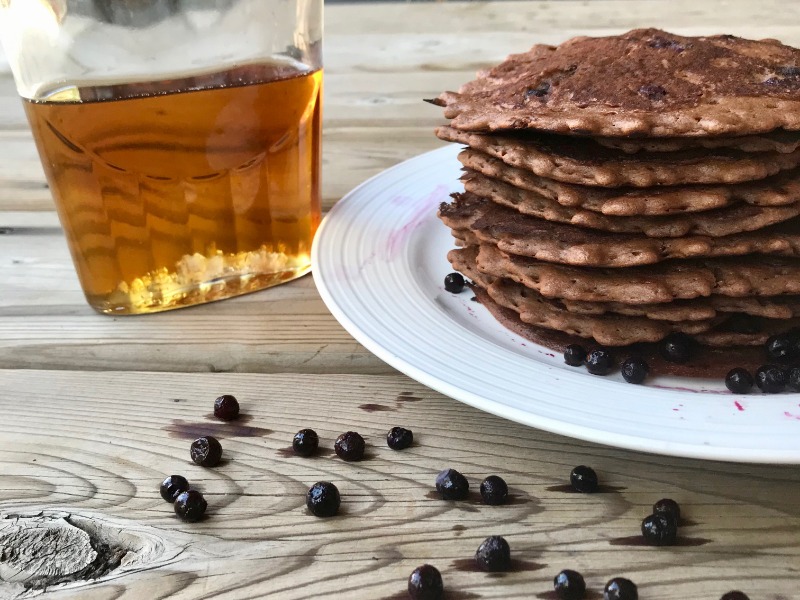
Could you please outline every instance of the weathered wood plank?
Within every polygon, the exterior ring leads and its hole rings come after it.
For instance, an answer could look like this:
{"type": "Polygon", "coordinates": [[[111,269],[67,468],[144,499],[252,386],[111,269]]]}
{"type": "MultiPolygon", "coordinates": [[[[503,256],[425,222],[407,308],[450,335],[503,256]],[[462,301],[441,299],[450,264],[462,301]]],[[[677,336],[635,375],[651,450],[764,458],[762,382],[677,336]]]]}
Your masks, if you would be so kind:
{"type": "Polygon", "coordinates": [[[706,463],[623,452],[546,434],[492,417],[436,394],[402,376],[347,376],[40,372],[0,370],[2,415],[0,511],[3,515],[48,511],[67,513],[82,527],[81,519],[164,541],[163,553],[150,554],[151,565],[137,563],[125,572],[111,572],[101,584],[51,592],[54,598],[257,598],[401,598],[409,572],[423,561],[438,565],[454,598],[531,598],[550,590],[553,575],[563,568],[578,568],[595,592],[610,576],[625,575],[640,584],[641,597],[650,600],[716,599],[731,588],[742,588],[754,598],[791,598],[796,590],[799,522],[794,499],[800,490],[797,468],[706,463]],[[436,473],[447,466],[461,470],[476,489],[483,477],[495,473],[506,478],[515,497],[511,505],[491,507],[474,500],[450,503],[430,497],[436,473]],[[686,545],[667,548],[619,546],[611,541],[635,535],[654,501],[666,496],[679,500],[689,523],[680,530],[686,545]],[[158,482],[172,472],[184,473],[209,500],[209,519],[197,524],[180,523],[157,493],[158,482]],[[462,570],[483,538],[496,533],[506,536],[519,563],[518,570],[500,577],[462,570]],[[317,479],[334,481],[343,495],[342,516],[320,521],[306,513],[303,494],[317,479]],[[227,462],[215,469],[203,469],[188,462],[188,443],[202,432],[212,432],[221,438],[227,462]],[[573,465],[591,464],[612,492],[593,495],[565,494],[554,487],[564,484],[573,465]],[[347,464],[331,454],[332,440],[345,430],[358,430],[369,442],[369,459],[347,464]],[[207,417],[216,394],[237,394],[248,420],[224,425],[207,417]],[[305,460],[286,454],[293,432],[310,426],[320,433],[323,452],[305,460]],[[385,447],[385,431],[399,423],[415,431],[415,446],[398,453],[385,447]]]}

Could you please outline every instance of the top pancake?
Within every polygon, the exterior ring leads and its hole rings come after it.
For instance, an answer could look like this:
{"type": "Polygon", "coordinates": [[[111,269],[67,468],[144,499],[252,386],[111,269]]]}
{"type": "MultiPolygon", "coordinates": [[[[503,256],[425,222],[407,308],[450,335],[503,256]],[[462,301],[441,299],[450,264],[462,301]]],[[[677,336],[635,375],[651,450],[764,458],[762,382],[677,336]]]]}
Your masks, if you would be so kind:
{"type": "Polygon", "coordinates": [[[434,102],[444,107],[453,128],[468,131],[491,131],[505,129],[534,129],[576,135],[669,137],[755,134],[777,129],[800,130],[800,51],[770,39],[754,41],[728,35],[687,38],[655,29],[639,29],[617,36],[594,38],[578,36],[558,46],[536,45],[528,52],[509,56],[503,63],[483,72],[456,92],[443,92],[434,102]]]}

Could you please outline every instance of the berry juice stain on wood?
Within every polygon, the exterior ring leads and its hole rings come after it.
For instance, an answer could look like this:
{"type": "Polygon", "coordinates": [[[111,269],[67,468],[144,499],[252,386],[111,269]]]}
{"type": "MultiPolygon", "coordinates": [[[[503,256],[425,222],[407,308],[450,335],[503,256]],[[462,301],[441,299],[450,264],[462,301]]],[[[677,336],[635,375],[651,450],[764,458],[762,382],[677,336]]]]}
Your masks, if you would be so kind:
{"type": "MultiPolygon", "coordinates": [[[[597,490],[588,494],[588,495],[595,494],[601,494],[618,493],[626,490],[626,487],[618,486],[599,485],[597,490]]],[[[564,484],[560,485],[552,486],[546,488],[547,491],[576,494],[587,493],[585,492],[580,492],[576,490],[569,484],[564,484]]]]}
{"type": "MultiPolygon", "coordinates": [[[[660,547],[649,543],[640,535],[616,538],[611,540],[608,543],[613,546],[617,546],[638,547],[642,546],[660,547]]],[[[704,545],[709,543],[713,540],[702,538],[694,538],[682,537],[679,535],[675,542],[669,546],[691,547],[695,547],[704,545]]]]}
{"type": "Polygon", "coordinates": [[[219,438],[244,437],[262,437],[272,433],[270,429],[242,424],[241,419],[231,422],[203,423],[190,422],[174,418],[170,424],[162,428],[170,437],[178,439],[196,439],[200,437],[210,435],[219,438]]]}
{"type": "Polygon", "coordinates": [[[395,409],[389,406],[379,404],[371,403],[366,403],[358,406],[358,408],[366,412],[372,413],[373,412],[381,412],[394,411],[395,409]]]}

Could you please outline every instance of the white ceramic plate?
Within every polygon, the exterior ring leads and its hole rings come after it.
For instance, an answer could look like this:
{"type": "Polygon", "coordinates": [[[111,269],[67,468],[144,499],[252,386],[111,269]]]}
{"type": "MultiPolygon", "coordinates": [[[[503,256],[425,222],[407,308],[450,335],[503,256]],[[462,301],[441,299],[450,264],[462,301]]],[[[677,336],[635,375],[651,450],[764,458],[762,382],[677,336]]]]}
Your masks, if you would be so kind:
{"type": "Polygon", "coordinates": [[[443,276],[452,271],[445,254],[453,245],[449,230],[436,218],[436,207],[459,188],[460,165],[455,158],[459,148],[453,145],[413,158],[363,183],[335,205],[323,221],[313,244],[312,259],[315,282],[326,305],[350,334],[384,361],[423,384],[476,408],[537,428],[606,445],[677,456],[747,462],[800,463],[800,394],[733,396],[721,381],[659,377],[641,386],[626,384],[618,374],[602,378],[563,364],[563,357],[523,339],[498,324],[467,290],[458,296],[443,290],[443,276]]]}

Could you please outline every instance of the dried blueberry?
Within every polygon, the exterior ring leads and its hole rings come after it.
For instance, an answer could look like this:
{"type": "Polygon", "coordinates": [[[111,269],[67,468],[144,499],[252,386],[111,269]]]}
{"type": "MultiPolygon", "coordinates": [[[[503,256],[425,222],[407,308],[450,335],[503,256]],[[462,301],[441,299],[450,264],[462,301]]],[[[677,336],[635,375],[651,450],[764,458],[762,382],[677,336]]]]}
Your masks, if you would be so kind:
{"type": "Polygon", "coordinates": [[[239,415],[240,408],[237,400],[234,396],[225,394],[217,398],[214,403],[214,415],[219,419],[225,421],[235,420],[239,415]]]}
{"type": "Polygon", "coordinates": [[[508,487],[505,481],[500,476],[492,475],[484,479],[480,486],[480,493],[484,503],[490,505],[499,505],[505,503],[508,495],[508,487]]]}
{"type": "Polygon", "coordinates": [[[411,430],[400,427],[393,427],[387,434],[387,445],[394,450],[402,450],[411,446],[413,442],[413,433],[411,430]]]}
{"type": "Polygon", "coordinates": [[[441,600],[444,596],[443,580],[439,571],[434,567],[428,564],[424,564],[413,571],[409,577],[408,582],[408,591],[409,597],[413,600],[441,600]]]}
{"type": "Polygon", "coordinates": [[[782,367],[775,365],[764,365],[757,370],[755,374],[755,380],[756,384],[761,391],[765,393],[778,393],[784,390],[786,386],[786,373],[782,367]]]}
{"type": "Polygon", "coordinates": [[[586,358],[586,350],[581,346],[577,344],[572,344],[567,346],[564,352],[564,362],[570,366],[581,366],[586,358]]]}
{"type": "Polygon", "coordinates": [[[579,573],[573,570],[565,569],[556,575],[554,579],[554,589],[557,597],[561,600],[581,600],[585,597],[586,585],[583,576],[579,573]]]}
{"type": "Polygon", "coordinates": [[[464,277],[460,273],[454,272],[445,276],[444,283],[445,290],[451,293],[458,294],[462,292],[466,284],[464,277]]]}
{"type": "Polygon", "coordinates": [[[311,429],[302,429],[295,434],[293,438],[292,445],[293,450],[297,455],[306,457],[312,455],[317,451],[319,444],[319,437],[315,431],[311,429]]]}
{"type": "Polygon", "coordinates": [[[467,479],[460,473],[454,469],[446,469],[438,474],[436,478],[436,488],[444,500],[462,500],[467,498],[469,491],[469,485],[467,479]]]}
{"type": "Polygon", "coordinates": [[[219,441],[214,436],[205,436],[197,439],[190,445],[190,454],[192,461],[199,465],[206,467],[216,467],[220,462],[222,454],[222,447],[219,441]]]}
{"type": "Polygon", "coordinates": [[[207,507],[207,503],[202,494],[195,490],[189,490],[179,494],[175,500],[174,505],[175,514],[184,521],[193,522],[199,521],[204,515],[207,507]]]}
{"type": "Polygon", "coordinates": [[[618,577],[608,581],[604,589],[604,600],[638,600],[638,590],[636,585],[631,581],[625,578],[618,577]]]}
{"type": "Polygon", "coordinates": [[[676,523],[680,521],[680,507],[678,503],[671,499],[665,498],[656,502],[653,506],[653,512],[657,514],[661,513],[670,515],[676,522],[676,523]]]}
{"type": "Polygon", "coordinates": [[[586,359],[586,367],[589,373],[596,375],[608,375],[614,367],[614,358],[608,350],[598,349],[589,353],[586,359]]]}
{"type": "Polygon", "coordinates": [[[511,564],[511,557],[509,544],[502,536],[490,536],[483,541],[479,546],[475,555],[475,560],[478,567],[482,570],[490,572],[497,572],[510,570],[511,564]]]}
{"type": "Polygon", "coordinates": [[[598,478],[596,472],[590,467],[581,465],[576,467],[571,471],[570,478],[570,483],[573,489],[582,493],[592,493],[598,491],[598,478]]]}
{"type": "Polygon", "coordinates": [[[766,354],[769,360],[783,364],[787,364],[794,361],[798,358],[798,347],[795,339],[791,336],[787,334],[772,335],[767,341],[765,347],[766,354]]]}
{"type": "Polygon", "coordinates": [[[334,449],[337,455],[345,461],[357,461],[362,459],[365,451],[365,442],[362,436],[353,431],[349,431],[342,434],[335,440],[334,449]]]}
{"type": "Polygon", "coordinates": [[[679,364],[683,364],[689,361],[691,357],[693,349],[693,340],[685,334],[681,333],[673,333],[662,339],[659,349],[662,356],[667,361],[679,364]]]}
{"type": "Polygon", "coordinates": [[[800,391],[800,367],[794,367],[789,370],[788,375],[788,379],[787,384],[790,389],[795,392],[800,391]]]}
{"type": "Polygon", "coordinates": [[[644,538],[649,544],[662,546],[665,545],[672,545],[675,541],[677,534],[677,521],[670,515],[666,513],[656,513],[646,517],[642,522],[641,527],[641,531],[644,538]]]}
{"type": "Polygon", "coordinates": [[[338,489],[333,483],[325,481],[315,483],[308,491],[306,498],[306,504],[311,513],[319,517],[328,517],[335,516],[338,512],[340,505],[340,495],[338,489]]]}
{"type": "Polygon", "coordinates": [[[740,368],[735,368],[728,372],[725,379],[725,386],[732,392],[738,394],[744,394],[749,392],[752,388],[754,384],[753,378],[749,371],[746,369],[739,367],[740,368]]]}
{"type": "Polygon", "coordinates": [[[737,590],[738,591],[732,591],[728,592],[722,596],[720,600],[750,600],[748,596],[742,592],[737,590]]]}
{"type": "Polygon", "coordinates": [[[623,362],[621,368],[621,373],[626,382],[634,384],[639,384],[643,382],[647,376],[649,371],[649,366],[645,360],[639,357],[630,357],[623,362]]]}
{"type": "Polygon", "coordinates": [[[163,499],[168,502],[173,503],[178,496],[183,492],[188,491],[189,487],[189,483],[187,479],[180,475],[169,475],[161,484],[160,489],[160,493],[163,499]]]}

